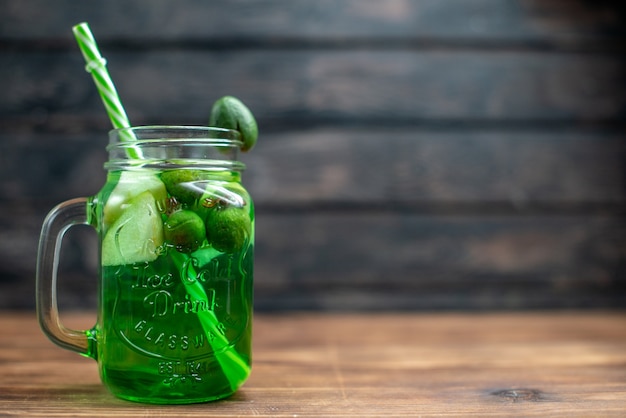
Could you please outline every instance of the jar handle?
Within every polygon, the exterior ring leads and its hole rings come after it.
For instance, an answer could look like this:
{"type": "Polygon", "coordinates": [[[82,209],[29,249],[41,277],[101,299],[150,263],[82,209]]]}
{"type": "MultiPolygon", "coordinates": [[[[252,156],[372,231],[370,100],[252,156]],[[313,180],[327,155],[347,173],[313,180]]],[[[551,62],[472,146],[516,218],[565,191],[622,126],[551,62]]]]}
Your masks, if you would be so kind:
{"type": "Polygon", "coordinates": [[[89,202],[89,198],[78,198],[62,202],[50,211],[44,221],[41,232],[38,251],[36,278],[37,315],[39,323],[45,335],[54,343],[66,349],[71,350],[96,359],[95,344],[90,344],[91,331],[79,331],[66,328],[60,321],[57,302],[57,275],[62,238],[69,228],[76,225],[88,225],[87,214],[89,202]]]}

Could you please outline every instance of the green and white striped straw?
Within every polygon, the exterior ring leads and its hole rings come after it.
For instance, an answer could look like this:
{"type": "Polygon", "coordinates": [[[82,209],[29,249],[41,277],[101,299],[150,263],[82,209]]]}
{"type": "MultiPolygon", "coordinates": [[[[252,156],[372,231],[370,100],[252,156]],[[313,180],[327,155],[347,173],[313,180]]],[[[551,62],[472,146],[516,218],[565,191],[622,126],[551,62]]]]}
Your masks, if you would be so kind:
{"type": "MultiPolygon", "coordinates": [[[[86,63],[85,70],[91,74],[110,119],[114,128],[127,128],[131,126],[125,111],[119,98],[118,94],[106,68],[106,60],[101,55],[99,51],[94,37],[89,27],[88,23],[84,22],[72,27],[76,39],[86,63]]],[[[133,146],[127,150],[128,156],[135,159],[142,158],[141,150],[133,146]]],[[[129,134],[120,136],[123,141],[128,142],[137,140],[131,132],[127,132],[129,134]]]]}

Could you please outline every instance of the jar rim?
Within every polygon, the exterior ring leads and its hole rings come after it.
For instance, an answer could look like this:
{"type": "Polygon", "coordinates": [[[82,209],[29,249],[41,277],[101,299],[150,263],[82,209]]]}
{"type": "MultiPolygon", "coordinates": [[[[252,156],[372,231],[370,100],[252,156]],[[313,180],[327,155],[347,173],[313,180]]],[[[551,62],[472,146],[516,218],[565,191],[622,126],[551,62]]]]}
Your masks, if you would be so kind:
{"type": "Polygon", "coordinates": [[[208,126],[196,125],[140,125],[135,126],[111,129],[109,135],[111,142],[127,133],[132,134],[137,141],[180,138],[189,139],[202,139],[204,140],[217,139],[234,141],[242,143],[241,135],[239,131],[232,129],[208,126]],[[161,135],[168,133],[165,137],[161,135]]]}
{"type": "Polygon", "coordinates": [[[130,167],[157,167],[165,168],[182,164],[192,165],[196,167],[206,166],[214,169],[242,171],[246,166],[238,160],[238,155],[243,144],[240,133],[236,130],[214,127],[190,125],[147,125],[113,129],[109,131],[109,143],[106,148],[109,153],[109,159],[105,164],[106,169],[122,169],[130,167]]]}

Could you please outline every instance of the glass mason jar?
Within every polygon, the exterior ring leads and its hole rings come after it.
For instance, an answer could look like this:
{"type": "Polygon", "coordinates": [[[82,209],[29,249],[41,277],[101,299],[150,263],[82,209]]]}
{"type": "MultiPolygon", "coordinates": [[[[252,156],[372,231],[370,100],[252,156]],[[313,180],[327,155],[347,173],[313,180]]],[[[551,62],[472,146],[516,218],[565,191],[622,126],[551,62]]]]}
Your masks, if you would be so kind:
{"type": "Polygon", "coordinates": [[[172,126],[121,128],[110,132],[109,159],[104,165],[108,172],[106,185],[95,196],[70,200],[59,205],[49,213],[42,228],[37,267],[37,310],[42,330],[56,344],[97,360],[102,381],[119,398],[150,403],[189,403],[216,400],[230,395],[240,387],[250,373],[253,287],[254,215],[253,202],[241,183],[241,174],[245,167],[237,158],[241,144],[238,132],[210,127],[172,126]],[[100,246],[99,302],[97,322],[91,330],[79,331],[65,328],[59,321],[56,297],[56,275],[61,242],[66,230],[77,224],[89,224],[97,230],[100,246]]]}

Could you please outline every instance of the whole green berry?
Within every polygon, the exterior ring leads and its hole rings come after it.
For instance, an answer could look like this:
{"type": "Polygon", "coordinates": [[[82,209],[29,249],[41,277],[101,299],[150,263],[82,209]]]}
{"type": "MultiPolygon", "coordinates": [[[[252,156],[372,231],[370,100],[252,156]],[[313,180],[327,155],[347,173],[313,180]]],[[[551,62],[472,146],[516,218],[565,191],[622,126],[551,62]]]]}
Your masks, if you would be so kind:
{"type": "Polygon", "coordinates": [[[256,144],[258,136],[258,128],[256,120],[250,110],[238,99],[232,96],[224,96],[216,101],[212,107],[209,122],[209,126],[236,130],[240,132],[243,144],[241,148],[242,151],[248,151],[256,144]]]}
{"type": "Polygon", "coordinates": [[[161,179],[170,195],[174,197],[177,201],[186,205],[191,205],[195,201],[202,196],[205,190],[204,184],[201,180],[206,176],[201,170],[185,169],[165,170],[161,175],[161,179]]]}
{"type": "Polygon", "coordinates": [[[206,220],[206,235],[209,242],[213,247],[219,251],[226,253],[233,253],[242,249],[245,244],[249,239],[251,234],[251,221],[248,212],[244,207],[229,206],[223,207],[219,206],[214,208],[209,213],[206,220]]]}
{"type": "Polygon", "coordinates": [[[188,210],[180,210],[171,214],[165,222],[163,231],[166,242],[174,246],[179,251],[185,253],[190,253],[198,249],[204,240],[205,236],[205,225],[201,218],[195,212],[188,210]]]}

